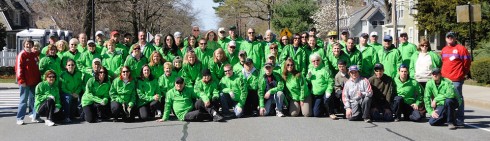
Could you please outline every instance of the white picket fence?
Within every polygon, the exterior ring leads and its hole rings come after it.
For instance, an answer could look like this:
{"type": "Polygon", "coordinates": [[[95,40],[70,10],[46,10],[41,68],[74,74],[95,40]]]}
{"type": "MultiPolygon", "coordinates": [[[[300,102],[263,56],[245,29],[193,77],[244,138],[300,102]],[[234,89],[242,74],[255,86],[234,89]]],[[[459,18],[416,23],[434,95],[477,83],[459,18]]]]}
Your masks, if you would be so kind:
{"type": "Polygon", "coordinates": [[[0,55],[0,66],[5,67],[11,67],[15,66],[15,62],[17,54],[15,49],[7,49],[7,47],[3,47],[3,49],[0,55]]]}

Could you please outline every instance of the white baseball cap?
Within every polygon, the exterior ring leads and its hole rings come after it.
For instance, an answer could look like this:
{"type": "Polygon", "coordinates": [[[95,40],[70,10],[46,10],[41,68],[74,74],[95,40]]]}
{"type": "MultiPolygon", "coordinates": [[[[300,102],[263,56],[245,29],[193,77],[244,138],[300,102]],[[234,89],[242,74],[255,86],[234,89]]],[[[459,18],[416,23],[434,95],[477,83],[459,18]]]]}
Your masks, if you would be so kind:
{"type": "Polygon", "coordinates": [[[99,35],[106,36],[103,34],[105,33],[101,31],[97,31],[95,35],[97,36],[99,35]]]}
{"type": "Polygon", "coordinates": [[[378,33],[376,32],[372,32],[371,31],[370,36],[378,36],[378,33]]]}

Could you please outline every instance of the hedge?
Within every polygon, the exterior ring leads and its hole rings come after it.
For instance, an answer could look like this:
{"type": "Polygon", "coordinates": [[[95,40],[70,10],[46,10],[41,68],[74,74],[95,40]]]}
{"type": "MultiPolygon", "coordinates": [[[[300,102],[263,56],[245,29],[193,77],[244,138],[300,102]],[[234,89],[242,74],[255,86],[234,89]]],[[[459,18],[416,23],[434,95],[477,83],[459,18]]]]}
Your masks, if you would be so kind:
{"type": "Polygon", "coordinates": [[[470,70],[471,70],[471,74],[473,79],[477,81],[478,83],[482,83],[489,84],[490,82],[490,58],[485,58],[483,59],[479,59],[472,62],[470,70]]]}

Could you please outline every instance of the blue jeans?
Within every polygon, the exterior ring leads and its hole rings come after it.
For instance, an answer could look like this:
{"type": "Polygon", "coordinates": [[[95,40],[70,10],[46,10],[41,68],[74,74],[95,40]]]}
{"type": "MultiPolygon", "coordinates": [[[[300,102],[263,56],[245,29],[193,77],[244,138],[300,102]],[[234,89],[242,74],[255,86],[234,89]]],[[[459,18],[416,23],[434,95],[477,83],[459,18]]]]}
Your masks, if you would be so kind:
{"type": "Polygon", "coordinates": [[[271,94],[269,98],[270,99],[266,99],[265,108],[266,110],[265,115],[268,115],[270,113],[271,109],[271,106],[274,102],[276,105],[276,109],[274,110],[278,110],[282,112],[283,107],[284,95],[282,91],[280,91],[275,94],[271,94]]]}
{"type": "Polygon", "coordinates": [[[312,110],[313,108],[313,116],[316,117],[322,117],[324,114],[325,108],[324,99],[325,95],[324,94],[322,95],[312,95],[312,100],[313,104],[311,105],[313,105],[312,110]]]}
{"type": "Polygon", "coordinates": [[[454,125],[455,119],[454,120],[455,114],[455,110],[458,106],[458,101],[455,99],[446,99],[444,105],[442,106],[437,106],[435,110],[438,112],[436,113],[440,116],[438,118],[434,118],[430,117],[429,122],[430,125],[433,126],[437,126],[442,125],[445,123],[453,123],[454,125]]]}
{"type": "Polygon", "coordinates": [[[71,114],[75,111],[77,111],[76,108],[78,105],[78,99],[73,99],[75,98],[71,95],[73,94],[63,93],[61,99],[62,108],[63,112],[64,118],[70,118],[71,114]]]}
{"type": "Polygon", "coordinates": [[[241,106],[242,110],[240,111],[238,111],[237,106],[238,103],[232,99],[230,95],[229,94],[221,93],[220,96],[220,98],[222,109],[223,114],[229,114],[229,111],[230,107],[234,107],[233,109],[235,113],[235,116],[239,118],[240,117],[243,115],[243,109],[241,106]]]}
{"type": "Polygon", "coordinates": [[[458,124],[459,125],[464,123],[464,100],[462,91],[462,87],[464,83],[464,81],[457,81],[453,82],[453,84],[456,90],[456,92],[461,98],[462,102],[460,106],[459,106],[457,111],[456,112],[456,124],[458,124]]]}
{"type": "Polygon", "coordinates": [[[29,114],[32,114],[35,119],[38,118],[34,105],[35,99],[34,101],[35,91],[35,86],[24,86],[26,87],[19,86],[20,92],[20,102],[18,106],[18,108],[17,117],[16,115],[17,120],[23,120],[25,116],[26,112],[27,106],[29,106],[29,114]]]}

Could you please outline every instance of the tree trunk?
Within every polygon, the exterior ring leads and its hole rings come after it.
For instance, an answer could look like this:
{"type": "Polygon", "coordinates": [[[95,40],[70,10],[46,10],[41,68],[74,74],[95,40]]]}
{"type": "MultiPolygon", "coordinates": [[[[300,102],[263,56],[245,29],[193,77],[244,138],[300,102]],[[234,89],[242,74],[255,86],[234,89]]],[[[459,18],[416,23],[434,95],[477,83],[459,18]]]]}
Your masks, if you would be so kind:
{"type": "Polygon", "coordinates": [[[86,3],[85,12],[86,10],[85,15],[85,17],[83,25],[83,30],[88,37],[88,39],[91,39],[91,28],[93,23],[92,22],[92,15],[91,11],[92,7],[92,0],[88,0],[86,3]]]}

